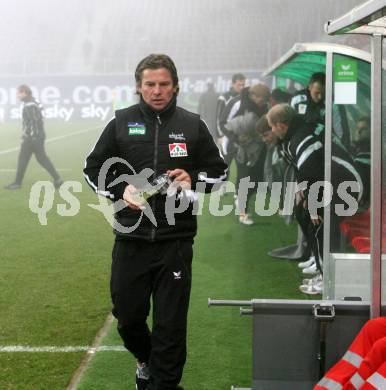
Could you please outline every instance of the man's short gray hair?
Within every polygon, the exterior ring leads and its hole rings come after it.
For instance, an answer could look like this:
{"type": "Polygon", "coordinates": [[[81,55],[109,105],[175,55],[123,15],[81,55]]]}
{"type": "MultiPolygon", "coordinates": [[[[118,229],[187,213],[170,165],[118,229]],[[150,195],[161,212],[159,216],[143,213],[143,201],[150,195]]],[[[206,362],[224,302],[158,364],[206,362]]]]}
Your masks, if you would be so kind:
{"type": "Polygon", "coordinates": [[[289,125],[296,113],[295,111],[290,105],[286,104],[278,104],[271,108],[267,114],[267,117],[270,123],[270,124],[274,125],[278,123],[283,123],[289,125]]]}

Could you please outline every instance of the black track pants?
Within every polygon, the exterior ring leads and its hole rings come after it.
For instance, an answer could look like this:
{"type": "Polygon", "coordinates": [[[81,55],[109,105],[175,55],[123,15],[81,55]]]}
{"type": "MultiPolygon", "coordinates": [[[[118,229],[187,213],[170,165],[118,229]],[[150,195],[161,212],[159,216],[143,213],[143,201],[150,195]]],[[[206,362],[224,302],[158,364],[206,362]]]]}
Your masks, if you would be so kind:
{"type": "Polygon", "coordinates": [[[60,177],[46,153],[44,145],[44,139],[33,140],[31,139],[26,139],[22,141],[19,155],[18,159],[18,163],[16,176],[15,183],[21,184],[25,174],[27,166],[33,154],[34,154],[39,164],[44,168],[45,168],[55,181],[60,180],[60,177]]]}
{"type": "Polygon", "coordinates": [[[111,293],[113,304],[113,314],[118,320],[118,330],[123,340],[125,347],[141,362],[147,362],[150,368],[151,380],[150,390],[173,390],[181,380],[183,368],[186,358],[186,339],[187,317],[191,285],[192,240],[174,240],[151,243],[141,240],[116,240],[113,251],[113,257],[111,281],[111,293]],[[153,322],[151,333],[146,322],[150,309],[150,300],[152,296],[153,322]]]}
{"type": "Polygon", "coordinates": [[[318,225],[313,225],[311,219],[310,214],[308,209],[303,206],[303,202],[299,202],[299,203],[295,205],[294,211],[295,217],[301,229],[306,241],[307,245],[307,252],[314,255],[317,267],[319,272],[323,273],[323,222],[318,225]]]}

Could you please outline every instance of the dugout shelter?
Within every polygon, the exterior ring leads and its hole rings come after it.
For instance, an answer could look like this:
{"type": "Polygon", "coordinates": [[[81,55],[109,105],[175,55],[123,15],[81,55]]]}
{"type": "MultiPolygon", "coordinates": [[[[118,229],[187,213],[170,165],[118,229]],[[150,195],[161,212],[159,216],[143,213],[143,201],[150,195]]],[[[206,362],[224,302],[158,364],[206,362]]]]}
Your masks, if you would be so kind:
{"type": "MultiPolygon", "coordinates": [[[[297,43],[287,53],[264,72],[263,76],[272,76],[274,87],[279,86],[292,90],[306,87],[312,74],[318,72],[326,73],[326,87],[325,168],[325,179],[330,183],[334,174],[331,170],[331,154],[332,130],[334,128],[335,140],[339,142],[348,150],[352,150],[356,139],[356,123],[363,117],[371,118],[371,54],[367,52],[351,47],[337,44],[313,42],[315,43],[297,43]],[[338,74],[347,69],[352,73],[346,79],[338,74]]],[[[370,207],[371,201],[363,202],[354,216],[349,216],[342,221],[340,228],[340,240],[331,240],[330,211],[328,204],[325,208],[324,238],[324,299],[341,299],[347,297],[358,297],[365,301],[370,299],[370,207]]],[[[370,166],[370,155],[361,158],[370,166]]]]}
{"type": "Polygon", "coordinates": [[[326,75],[325,176],[326,181],[331,181],[331,147],[333,132],[338,134],[342,143],[349,147],[354,137],[354,125],[361,116],[371,116],[371,151],[370,155],[371,171],[370,177],[371,193],[368,205],[353,216],[347,218],[340,226],[341,240],[338,246],[331,246],[330,213],[329,205],[325,207],[324,246],[324,268],[325,290],[322,300],[309,301],[255,299],[248,301],[216,300],[209,299],[209,305],[224,306],[240,306],[241,315],[253,315],[253,376],[250,390],[310,389],[318,380],[344,353],[356,334],[367,319],[385,314],[386,287],[383,269],[386,244],[383,215],[386,205],[385,176],[386,168],[386,124],[382,117],[386,114],[386,80],[383,63],[386,56],[383,41],[386,31],[386,0],[370,0],[341,17],[326,24],[325,29],[327,34],[366,34],[371,42],[371,53],[346,46],[322,43],[298,43],[284,56],[269,68],[264,74],[274,76],[276,84],[287,88],[305,86],[312,73],[323,71],[326,75]]]}

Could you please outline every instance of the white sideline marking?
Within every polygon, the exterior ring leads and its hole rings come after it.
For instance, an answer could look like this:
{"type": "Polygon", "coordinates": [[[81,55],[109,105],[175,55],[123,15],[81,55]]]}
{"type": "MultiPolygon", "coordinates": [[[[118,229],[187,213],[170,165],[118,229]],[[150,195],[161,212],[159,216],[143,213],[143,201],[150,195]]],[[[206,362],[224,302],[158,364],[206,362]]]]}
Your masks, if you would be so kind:
{"type": "Polygon", "coordinates": [[[15,147],[17,148],[13,148],[2,151],[0,151],[0,155],[11,153],[16,151],[20,150],[20,147],[15,147]]]}
{"type": "MultiPolygon", "coordinates": [[[[101,128],[99,127],[91,127],[93,128],[89,128],[79,131],[70,133],[60,136],[49,138],[44,142],[48,143],[63,139],[76,135],[88,132],[94,130],[101,128]]],[[[8,154],[20,150],[20,146],[18,147],[17,147],[1,151],[0,150],[0,155],[8,154]]]]}
{"type": "Polygon", "coordinates": [[[115,352],[124,352],[128,350],[122,346],[118,346],[104,345],[96,347],[84,346],[65,346],[61,347],[55,346],[44,346],[38,347],[18,345],[12,345],[8,346],[0,346],[0,353],[56,353],[84,352],[91,354],[98,352],[114,351],[115,352]]]}
{"type": "MultiPolygon", "coordinates": [[[[76,390],[90,362],[95,355],[95,351],[97,351],[100,347],[105,348],[101,344],[103,340],[106,336],[113,323],[113,315],[110,313],[107,317],[102,327],[98,332],[89,350],[90,352],[86,353],[80,365],[73,375],[66,389],[67,390],[76,390]]],[[[122,348],[121,346],[116,348],[122,348]]]]}

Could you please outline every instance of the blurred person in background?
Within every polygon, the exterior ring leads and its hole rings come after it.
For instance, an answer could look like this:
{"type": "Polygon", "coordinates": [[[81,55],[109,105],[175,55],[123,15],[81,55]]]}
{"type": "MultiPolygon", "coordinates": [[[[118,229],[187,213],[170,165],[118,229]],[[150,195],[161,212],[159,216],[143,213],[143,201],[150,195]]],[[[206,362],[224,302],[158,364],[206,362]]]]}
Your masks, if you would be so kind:
{"type": "MultiPolygon", "coordinates": [[[[264,181],[268,182],[268,187],[271,188],[273,182],[282,182],[282,186],[280,204],[280,208],[284,209],[285,190],[287,187],[287,169],[293,169],[291,165],[286,162],[281,152],[277,147],[280,140],[272,130],[268,122],[267,116],[263,115],[257,123],[256,130],[262,139],[267,146],[267,154],[264,166],[264,181]]],[[[305,268],[309,267],[315,263],[315,258],[311,256],[311,250],[308,246],[307,238],[303,233],[301,224],[298,220],[298,239],[296,244],[271,250],[268,254],[273,257],[281,259],[300,259],[304,256],[305,261],[299,263],[299,268],[305,268]]],[[[283,217],[286,225],[292,223],[294,217],[297,219],[303,216],[299,214],[283,217]]],[[[292,181],[296,180],[293,177],[292,181]]],[[[295,211],[296,209],[296,202],[295,205],[295,211]]]]}
{"type": "Polygon", "coordinates": [[[360,153],[365,153],[370,152],[371,135],[370,131],[371,127],[370,117],[362,117],[357,120],[354,136],[354,139],[352,143],[352,152],[354,156],[358,155],[360,153]]]}
{"type": "MultiPolygon", "coordinates": [[[[260,119],[256,126],[256,130],[261,137],[263,141],[267,146],[267,151],[266,160],[264,166],[264,179],[270,183],[274,180],[282,181],[284,172],[282,160],[278,153],[276,146],[278,143],[278,139],[270,127],[266,115],[263,115],[260,119]]],[[[276,105],[285,103],[289,104],[292,98],[292,94],[280,88],[274,88],[271,92],[269,100],[270,109],[276,105]]]]}
{"type": "MultiPolygon", "coordinates": [[[[317,215],[310,215],[308,196],[310,187],[315,183],[324,183],[324,171],[325,167],[324,154],[324,137],[319,137],[314,134],[313,127],[318,124],[311,125],[305,121],[302,115],[297,114],[293,108],[286,104],[280,104],[271,108],[267,115],[269,124],[275,134],[280,140],[280,146],[283,154],[289,163],[293,165],[296,171],[296,179],[298,183],[306,182],[306,189],[300,191],[296,194],[298,200],[295,207],[295,214],[315,258],[315,277],[306,281],[299,287],[302,292],[312,295],[323,292],[322,264],[323,260],[323,207],[316,209],[317,215]]],[[[340,184],[345,182],[356,183],[357,191],[350,186],[347,192],[353,199],[360,201],[363,191],[363,184],[360,176],[349,153],[344,149],[332,143],[332,149],[331,170],[336,174],[330,179],[333,190],[331,202],[331,248],[338,248],[340,237],[339,223],[340,217],[335,210],[335,205],[343,203],[336,191],[340,184]]],[[[323,191],[319,188],[318,196],[316,200],[320,201],[323,191]]]]}
{"type": "Polygon", "coordinates": [[[195,190],[198,183],[205,184],[208,193],[216,183],[220,184],[225,180],[227,167],[204,122],[200,117],[177,106],[178,82],[177,70],[171,58],[163,54],[151,54],[139,62],[135,72],[136,86],[140,99],[139,104],[115,111],[115,117],[108,123],[86,161],[84,172],[87,182],[96,192],[116,201],[123,200],[125,207],[115,214],[116,221],[127,229],[114,228],[115,238],[110,284],[114,315],[118,321],[118,331],[125,346],[137,359],[136,390],[169,390],[182,389],[179,385],[186,359],[186,332],[192,273],[193,240],[197,230],[197,221],[192,202],[184,212],[176,213],[174,224],[169,223],[166,194],[155,194],[146,205],[140,203],[135,195],[139,192],[134,184],[126,183],[134,175],[126,164],[117,163],[107,172],[105,183],[99,183],[99,175],[106,161],[115,157],[127,161],[136,173],[151,169],[153,173],[152,178],[164,173],[183,188],[178,194],[189,199],[190,189],[195,190]],[[152,332],[148,327],[147,321],[151,305],[153,314],[152,332]],[[146,208],[152,212],[157,226],[142,211],[146,208]],[[129,177],[121,182],[119,177],[129,177]]]}
{"type": "Polygon", "coordinates": [[[218,98],[218,94],[215,91],[214,84],[211,82],[207,82],[207,90],[200,96],[198,108],[198,113],[207,125],[210,132],[217,145],[218,140],[217,125],[216,111],[218,98]]]}
{"type": "Polygon", "coordinates": [[[283,90],[280,88],[276,88],[272,90],[269,101],[271,107],[275,106],[277,104],[283,103],[287,103],[289,104],[292,98],[292,94],[283,90]]]}
{"type": "MultiPolygon", "coordinates": [[[[276,258],[288,260],[300,260],[299,266],[303,267],[304,263],[306,268],[314,263],[313,257],[310,261],[311,254],[301,228],[298,225],[298,236],[296,244],[291,245],[274,249],[269,252],[269,255],[276,258]]],[[[271,172],[272,176],[275,172],[277,177],[281,180],[283,185],[282,188],[287,188],[287,182],[294,182],[295,174],[293,167],[287,164],[286,160],[280,155],[277,148],[272,148],[268,150],[265,166],[265,172],[271,172]]],[[[282,104],[285,103],[290,104],[293,96],[289,92],[285,91],[280,88],[276,88],[271,92],[270,103],[271,108],[278,104],[282,104]]],[[[293,220],[293,215],[283,215],[282,217],[286,225],[289,225],[293,220]]],[[[282,209],[284,207],[283,198],[283,193],[280,204],[282,209]]],[[[307,92],[305,90],[300,92],[301,95],[307,92]]],[[[272,131],[269,137],[274,137],[272,131]]],[[[265,137],[267,137],[269,133],[265,132],[265,137]]]]}
{"type": "Polygon", "coordinates": [[[361,206],[367,208],[370,204],[370,191],[371,185],[370,181],[371,172],[370,174],[371,166],[371,122],[369,117],[364,116],[357,120],[354,136],[354,139],[351,146],[351,152],[354,160],[355,166],[360,174],[363,182],[364,190],[361,206]]]}
{"type": "Polygon", "coordinates": [[[271,128],[269,125],[266,115],[264,115],[256,122],[256,129],[257,133],[265,144],[267,149],[265,162],[264,163],[264,181],[268,182],[269,189],[271,188],[273,181],[282,181],[282,174],[280,164],[278,164],[279,156],[277,152],[276,145],[278,144],[279,140],[275,134],[273,133],[271,128]]]}
{"type": "MultiPolygon", "coordinates": [[[[264,143],[256,132],[256,123],[258,119],[268,111],[268,103],[270,95],[269,88],[263,84],[258,84],[243,89],[239,99],[234,98],[226,107],[223,114],[228,114],[228,119],[222,128],[223,132],[236,147],[236,155],[235,155],[237,174],[236,183],[236,193],[239,194],[240,183],[243,178],[249,177],[252,182],[257,183],[263,180],[264,172],[264,164],[266,152],[266,148],[264,143]],[[231,104],[234,99],[234,105],[231,104]]],[[[248,189],[245,205],[243,200],[238,195],[235,201],[239,214],[239,222],[246,225],[251,225],[255,222],[248,216],[248,210],[249,202],[253,193],[252,189],[248,189]]]]}
{"type": "MultiPolygon", "coordinates": [[[[221,128],[220,122],[223,115],[223,111],[232,98],[239,96],[243,88],[245,87],[246,79],[245,75],[241,73],[237,73],[232,76],[232,81],[231,88],[224,94],[219,96],[217,101],[216,118],[216,126],[217,132],[216,137],[218,140],[218,144],[221,150],[225,160],[229,167],[229,169],[234,158],[236,152],[236,148],[232,143],[224,134],[221,128]]],[[[228,171],[227,181],[229,179],[229,175],[230,169],[228,171]]],[[[225,187],[222,188],[225,190],[225,187]]]]}
{"type": "Polygon", "coordinates": [[[257,118],[256,114],[252,112],[248,112],[243,115],[235,117],[225,125],[225,130],[228,137],[232,139],[237,149],[235,158],[237,169],[236,187],[237,199],[237,206],[239,214],[239,222],[245,225],[251,225],[254,223],[248,213],[250,200],[253,194],[253,189],[249,187],[246,197],[245,202],[241,198],[239,194],[241,180],[247,177],[256,185],[263,180],[264,163],[266,151],[266,146],[255,130],[257,118]]]}
{"type": "Polygon", "coordinates": [[[306,88],[297,92],[293,97],[290,104],[297,114],[302,116],[305,122],[312,125],[325,124],[325,74],[321,72],[317,72],[312,75],[306,88]]]}
{"type": "Polygon", "coordinates": [[[254,112],[259,118],[263,115],[266,114],[269,108],[270,90],[265,84],[259,83],[250,87],[246,87],[241,91],[240,95],[233,98],[228,102],[222,113],[219,124],[222,131],[227,123],[235,117],[243,115],[247,112],[254,112]]]}
{"type": "Polygon", "coordinates": [[[20,85],[17,89],[17,98],[23,103],[22,112],[22,136],[15,181],[4,188],[11,190],[20,189],[29,161],[33,154],[38,162],[52,177],[55,188],[59,188],[63,182],[46,153],[45,148],[45,136],[43,112],[43,107],[33,96],[31,88],[26,85],[20,85]]]}
{"type": "Polygon", "coordinates": [[[240,73],[237,73],[232,76],[232,84],[230,89],[224,94],[219,96],[217,102],[217,106],[216,115],[218,127],[217,127],[219,135],[222,135],[221,129],[219,126],[219,121],[221,117],[223,111],[225,107],[232,98],[239,96],[243,88],[245,88],[246,78],[244,74],[240,73]]]}

